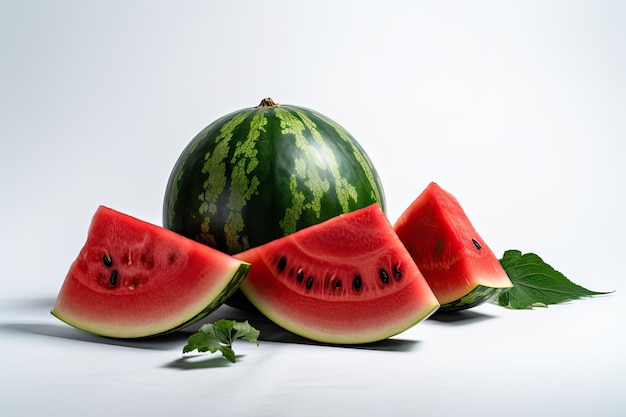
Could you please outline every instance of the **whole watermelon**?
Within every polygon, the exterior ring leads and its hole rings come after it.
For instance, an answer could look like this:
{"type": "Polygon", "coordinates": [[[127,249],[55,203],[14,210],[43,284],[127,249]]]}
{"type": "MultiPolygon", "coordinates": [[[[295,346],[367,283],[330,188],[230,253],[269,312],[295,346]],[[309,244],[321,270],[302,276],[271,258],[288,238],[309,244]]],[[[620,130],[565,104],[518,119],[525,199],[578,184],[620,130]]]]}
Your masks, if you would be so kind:
{"type": "Polygon", "coordinates": [[[371,161],[363,149],[349,133],[334,121],[315,111],[297,106],[276,104],[270,99],[264,99],[257,107],[243,109],[224,116],[210,124],[193,138],[177,160],[168,182],[164,199],[163,222],[166,228],[230,254],[237,253],[255,247],[340,214],[356,210],[377,202],[385,209],[383,186],[371,161]]]}

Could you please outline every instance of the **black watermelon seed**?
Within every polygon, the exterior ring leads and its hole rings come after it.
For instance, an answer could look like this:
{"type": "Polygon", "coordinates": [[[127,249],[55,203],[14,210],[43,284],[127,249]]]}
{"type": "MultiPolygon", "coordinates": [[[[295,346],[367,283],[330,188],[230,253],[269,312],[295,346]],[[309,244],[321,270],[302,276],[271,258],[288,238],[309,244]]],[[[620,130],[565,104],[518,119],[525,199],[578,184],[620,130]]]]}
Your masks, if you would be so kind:
{"type": "Polygon", "coordinates": [[[361,290],[362,286],[362,280],[361,276],[357,275],[356,275],[353,280],[352,284],[354,289],[358,291],[361,290]]]}
{"type": "Polygon", "coordinates": [[[118,274],[117,270],[113,270],[110,276],[109,281],[110,286],[114,286],[117,284],[118,280],[118,274]]]}
{"type": "Polygon", "coordinates": [[[381,269],[379,272],[379,277],[381,281],[385,284],[388,284],[390,280],[387,272],[385,269],[381,269]]]}
{"type": "Polygon", "coordinates": [[[279,260],[277,265],[279,273],[282,273],[286,267],[286,263],[287,263],[286,257],[282,256],[279,260]]]}
{"type": "Polygon", "coordinates": [[[105,253],[102,258],[103,262],[106,267],[111,267],[113,264],[112,258],[106,253],[105,253]]]}
{"type": "MultiPolygon", "coordinates": [[[[175,252],[171,252],[168,257],[168,260],[169,264],[174,264],[177,260],[179,255],[175,252]]],[[[132,263],[129,259],[129,265],[133,264],[132,263]]]]}
{"type": "Polygon", "coordinates": [[[306,282],[305,286],[307,290],[310,290],[312,287],[314,282],[314,278],[311,276],[309,276],[306,282]]]}
{"type": "Polygon", "coordinates": [[[393,270],[393,275],[395,279],[400,280],[402,277],[402,272],[399,265],[394,265],[393,270]]]}
{"type": "Polygon", "coordinates": [[[302,270],[299,270],[297,274],[296,273],[296,278],[298,282],[302,282],[304,278],[304,274],[302,270]]]}
{"type": "Polygon", "coordinates": [[[334,288],[336,289],[340,289],[342,286],[342,282],[341,280],[337,280],[336,282],[335,280],[334,288]]]}
{"type": "Polygon", "coordinates": [[[474,239],[472,239],[472,243],[473,243],[477,250],[481,250],[481,245],[474,239]]]}

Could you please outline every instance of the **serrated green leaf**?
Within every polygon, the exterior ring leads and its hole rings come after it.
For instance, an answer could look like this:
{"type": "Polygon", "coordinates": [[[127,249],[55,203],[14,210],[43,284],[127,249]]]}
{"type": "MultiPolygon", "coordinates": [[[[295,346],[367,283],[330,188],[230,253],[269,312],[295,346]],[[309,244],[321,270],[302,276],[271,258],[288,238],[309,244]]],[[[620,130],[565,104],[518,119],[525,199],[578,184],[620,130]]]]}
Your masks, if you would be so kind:
{"type": "Polygon", "coordinates": [[[500,262],[514,286],[498,298],[499,305],[515,309],[528,309],[538,306],[545,306],[597,295],[608,294],[608,292],[599,292],[589,290],[572,282],[559,272],[546,263],[537,255],[533,253],[522,254],[519,250],[510,250],[505,252],[500,262]]]}
{"type": "Polygon", "coordinates": [[[236,361],[235,351],[232,348],[232,344],[236,339],[241,338],[258,344],[257,338],[261,333],[247,322],[237,322],[233,320],[220,319],[214,323],[208,323],[201,326],[197,332],[189,336],[187,345],[183,347],[183,353],[188,353],[193,351],[214,353],[218,351],[228,360],[234,364],[236,361]]]}
{"type": "Polygon", "coordinates": [[[213,327],[202,327],[199,331],[189,336],[187,345],[183,349],[183,353],[187,353],[197,349],[199,353],[200,352],[204,352],[211,351],[211,353],[214,353],[219,345],[219,341],[215,334],[213,327]]]}
{"type": "Polygon", "coordinates": [[[260,331],[251,326],[247,320],[244,322],[238,322],[234,324],[234,328],[235,332],[233,339],[241,338],[248,341],[256,343],[258,346],[258,338],[260,335],[260,331]]]}

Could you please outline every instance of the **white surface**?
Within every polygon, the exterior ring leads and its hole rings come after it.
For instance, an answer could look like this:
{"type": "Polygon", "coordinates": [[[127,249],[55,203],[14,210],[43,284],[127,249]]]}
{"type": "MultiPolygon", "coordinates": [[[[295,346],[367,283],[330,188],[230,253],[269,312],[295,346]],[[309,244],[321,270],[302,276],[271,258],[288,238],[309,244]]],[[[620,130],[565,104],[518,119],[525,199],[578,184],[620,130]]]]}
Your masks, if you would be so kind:
{"type": "MultiPolygon", "coordinates": [[[[626,414],[624,348],[623,255],[626,250],[624,140],[626,105],[626,8],[623,2],[600,1],[354,2],[146,2],[0,1],[0,173],[4,179],[0,218],[0,280],[0,415],[121,415],[318,416],[586,415],[619,416],[626,414]],[[91,216],[100,203],[159,224],[163,192],[171,167],[187,142],[208,123],[233,110],[253,106],[268,95],[279,102],[311,107],[338,121],[356,137],[373,159],[386,189],[389,216],[393,221],[432,179],[457,196],[480,233],[498,255],[510,248],[536,252],[573,280],[594,290],[617,290],[614,295],[531,311],[511,311],[489,304],[460,315],[452,322],[430,319],[391,340],[369,348],[327,347],[301,341],[260,320],[263,333],[260,345],[237,343],[238,363],[232,366],[217,356],[181,359],[187,333],[145,342],[121,342],[84,335],[48,314],[67,270],[82,245],[91,216]]],[[[245,317],[225,308],[213,316],[245,317]]]]}

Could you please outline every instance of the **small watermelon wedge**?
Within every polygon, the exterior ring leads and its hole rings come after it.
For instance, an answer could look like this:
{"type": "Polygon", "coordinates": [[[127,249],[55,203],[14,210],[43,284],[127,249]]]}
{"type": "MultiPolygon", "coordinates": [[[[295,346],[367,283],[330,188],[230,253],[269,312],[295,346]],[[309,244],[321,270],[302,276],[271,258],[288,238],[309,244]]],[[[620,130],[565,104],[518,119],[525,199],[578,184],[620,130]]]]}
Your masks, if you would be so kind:
{"type": "Polygon", "coordinates": [[[240,289],[257,309],[276,324],[294,333],[315,341],[338,344],[359,344],[378,341],[396,335],[428,317],[438,309],[439,303],[410,256],[394,232],[392,227],[379,205],[375,203],[366,207],[333,218],[233,256],[253,265],[240,289]]]}
{"type": "Polygon", "coordinates": [[[439,312],[461,310],[474,307],[495,298],[513,286],[508,276],[494,254],[472,225],[468,217],[455,197],[443,189],[436,182],[431,182],[403,213],[394,224],[394,230],[407,249],[441,304],[439,312]]]}
{"type": "Polygon", "coordinates": [[[251,265],[202,244],[186,238],[171,231],[124,214],[101,205],[93,216],[86,241],[68,272],[51,313],[62,321],[81,330],[103,336],[118,338],[135,338],[151,336],[169,332],[185,327],[204,317],[221,305],[239,287],[251,265]]]}

